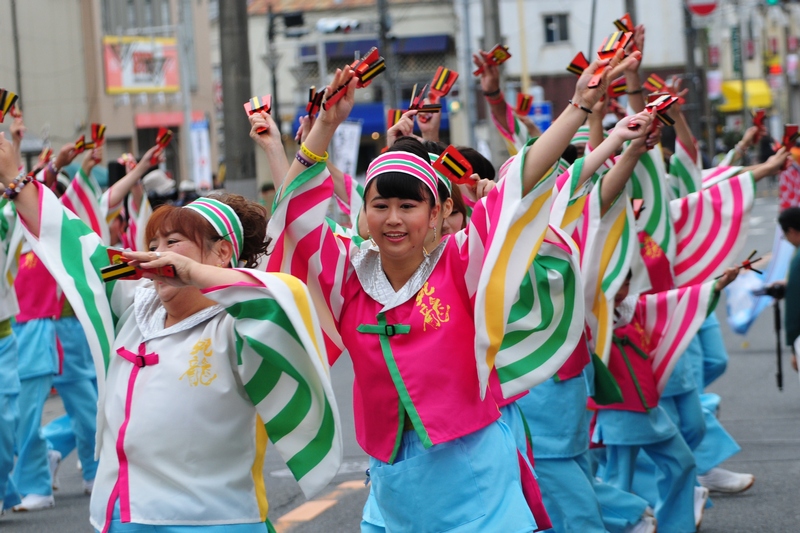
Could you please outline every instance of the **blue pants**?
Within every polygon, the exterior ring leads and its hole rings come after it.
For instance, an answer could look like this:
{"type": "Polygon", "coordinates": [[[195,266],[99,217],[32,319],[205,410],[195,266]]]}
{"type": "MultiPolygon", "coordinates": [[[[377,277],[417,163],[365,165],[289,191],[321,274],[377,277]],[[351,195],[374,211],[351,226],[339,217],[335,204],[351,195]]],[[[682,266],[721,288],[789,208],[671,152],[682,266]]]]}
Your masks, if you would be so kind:
{"type": "Polygon", "coordinates": [[[621,490],[631,492],[632,488],[637,454],[641,449],[653,460],[658,470],[656,481],[658,496],[655,507],[655,515],[658,521],[659,531],[666,533],[691,533],[695,531],[694,512],[693,506],[696,469],[691,451],[680,435],[675,435],[663,441],[642,445],[607,445],[606,450],[606,464],[605,473],[607,482],[621,490]]]}
{"type": "Polygon", "coordinates": [[[595,493],[591,477],[588,459],[584,453],[575,457],[555,459],[551,458],[536,458],[536,471],[541,489],[543,500],[553,526],[552,531],[559,532],[605,532],[601,508],[595,493]]]}
{"type": "Polygon", "coordinates": [[[10,476],[14,465],[15,431],[18,420],[17,394],[10,395],[6,394],[0,394],[0,497],[4,498],[4,508],[10,508],[19,503],[19,497],[10,476]]]}
{"type": "Polygon", "coordinates": [[[96,382],[94,380],[82,379],[77,381],[63,382],[56,384],[56,388],[63,401],[67,415],[52,421],[42,429],[44,437],[47,439],[49,447],[60,452],[64,459],[75,449],[81,462],[83,479],[89,482],[95,478],[98,462],[94,459],[96,428],[97,404],[98,399],[96,382]]]}
{"type": "Polygon", "coordinates": [[[638,495],[623,491],[607,483],[592,477],[595,494],[600,505],[604,524],[607,531],[611,533],[624,533],[632,525],[641,519],[648,505],[647,501],[638,495]]]}
{"type": "MultiPolygon", "coordinates": [[[[266,523],[238,524],[185,526],[163,525],[149,525],[133,523],[122,523],[120,518],[119,507],[119,502],[117,501],[112,518],[108,533],[262,533],[275,532],[268,520],[266,523]]],[[[96,529],[95,533],[100,533],[96,529]]]]}
{"type": "Polygon", "coordinates": [[[12,475],[14,482],[21,495],[35,494],[42,495],[52,495],[52,483],[47,454],[47,444],[41,433],[41,421],[44,404],[52,386],[53,375],[47,375],[28,379],[21,380],[21,390],[18,398],[19,418],[16,435],[17,462],[12,475]]]}

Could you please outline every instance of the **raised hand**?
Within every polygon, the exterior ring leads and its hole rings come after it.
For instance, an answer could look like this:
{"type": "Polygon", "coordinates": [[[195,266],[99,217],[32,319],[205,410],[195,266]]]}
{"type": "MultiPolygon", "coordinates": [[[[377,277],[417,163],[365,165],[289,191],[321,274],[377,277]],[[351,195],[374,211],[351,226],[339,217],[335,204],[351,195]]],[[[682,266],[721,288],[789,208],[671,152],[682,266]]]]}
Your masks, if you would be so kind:
{"type": "Polygon", "coordinates": [[[251,125],[250,136],[261,148],[265,150],[276,145],[281,145],[281,136],[277,125],[269,113],[261,111],[248,116],[251,125]],[[263,129],[267,130],[263,133],[257,133],[263,129]]]}
{"type": "Polygon", "coordinates": [[[418,110],[410,110],[405,112],[401,118],[397,123],[387,130],[387,146],[390,147],[395,143],[397,139],[403,136],[413,136],[414,121],[413,117],[417,114],[418,110]]]}
{"type": "Polygon", "coordinates": [[[499,84],[500,75],[499,74],[499,67],[492,63],[487,63],[486,59],[490,55],[481,49],[478,53],[473,54],[473,62],[477,68],[483,68],[480,78],[481,87],[484,93],[492,93],[497,91],[500,89],[499,84]]]}
{"type": "Polygon", "coordinates": [[[631,141],[635,139],[641,139],[646,140],[648,131],[654,119],[653,114],[647,111],[643,111],[639,113],[625,117],[619,121],[611,133],[623,141],[631,141]]]}
{"type": "Polygon", "coordinates": [[[333,126],[337,126],[343,122],[349,115],[354,105],[354,96],[356,85],[352,68],[348,65],[341,69],[337,69],[331,84],[325,88],[325,96],[322,107],[317,121],[333,126]],[[345,95],[332,105],[328,105],[326,110],[327,99],[338,89],[346,84],[345,95]]]}
{"type": "Polygon", "coordinates": [[[578,80],[572,100],[576,105],[590,109],[594,106],[601,97],[605,95],[611,71],[617,67],[623,59],[624,51],[620,49],[615,56],[609,60],[595,60],[584,71],[578,80]],[[601,76],[601,81],[599,85],[593,88],[588,87],[589,82],[601,66],[606,67],[601,76]]]}
{"type": "Polygon", "coordinates": [[[719,292],[735,280],[738,275],[739,269],[736,267],[731,267],[726,269],[722,275],[715,281],[715,290],[719,292]]]}
{"type": "MultiPolygon", "coordinates": [[[[423,139],[438,142],[442,112],[437,113],[417,113],[417,123],[423,139]]],[[[423,104],[427,104],[431,103],[427,97],[423,100],[423,104]]]]}

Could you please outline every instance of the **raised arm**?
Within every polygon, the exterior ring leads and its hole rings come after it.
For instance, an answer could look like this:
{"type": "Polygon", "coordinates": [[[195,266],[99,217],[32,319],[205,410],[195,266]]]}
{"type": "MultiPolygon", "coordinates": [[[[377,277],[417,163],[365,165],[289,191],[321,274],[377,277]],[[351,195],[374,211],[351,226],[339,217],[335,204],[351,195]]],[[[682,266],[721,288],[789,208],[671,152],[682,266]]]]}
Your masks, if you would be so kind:
{"type": "MultiPolygon", "coordinates": [[[[159,149],[156,145],[147,151],[136,166],[131,170],[122,178],[109,188],[108,195],[108,206],[115,206],[121,203],[129,192],[133,192],[135,188],[150,167],[150,159],[154,153],[159,149]]],[[[136,206],[141,206],[142,196],[141,186],[135,194],[134,201],[136,206]]]]}
{"type": "Polygon", "coordinates": [[[782,146],[776,153],[771,156],[763,163],[742,169],[742,173],[749,171],[751,171],[756,182],[767,176],[776,175],[780,173],[784,169],[785,163],[790,154],[789,150],[782,146]]]}
{"type": "Polygon", "coordinates": [[[507,118],[507,103],[500,87],[500,81],[499,68],[496,64],[486,62],[486,58],[490,55],[482,50],[473,55],[473,63],[478,67],[483,69],[480,78],[481,88],[496,124],[505,131],[514,131],[514,124],[509,124],[507,118]]]}
{"type": "Polygon", "coordinates": [[[643,115],[649,115],[649,120],[640,124],[641,135],[633,139],[611,169],[605,176],[600,184],[601,190],[601,214],[605,215],[615,200],[624,189],[640,158],[647,150],[646,140],[647,136],[646,132],[652,120],[652,114],[644,112],[633,116],[644,119],[643,115]]]}
{"type": "Polygon", "coordinates": [[[251,127],[250,136],[262,149],[266,154],[274,186],[278,190],[282,185],[289,169],[289,165],[282,142],[279,129],[270,114],[263,111],[259,113],[255,113],[249,116],[251,127]],[[258,129],[266,128],[266,133],[258,133],[258,129]]]}
{"type": "MultiPolygon", "coordinates": [[[[635,64],[631,63],[627,64],[624,73],[626,80],[628,99],[628,104],[632,110],[636,113],[643,111],[645,107],[644,91],[639,70],[641,56],[640,61],[635,64]]],[[[639,50],[643,54],[645,38],[645,29],[644,25],[640,25],[635,28],[634,38],[634,42],[639,50]]]]}

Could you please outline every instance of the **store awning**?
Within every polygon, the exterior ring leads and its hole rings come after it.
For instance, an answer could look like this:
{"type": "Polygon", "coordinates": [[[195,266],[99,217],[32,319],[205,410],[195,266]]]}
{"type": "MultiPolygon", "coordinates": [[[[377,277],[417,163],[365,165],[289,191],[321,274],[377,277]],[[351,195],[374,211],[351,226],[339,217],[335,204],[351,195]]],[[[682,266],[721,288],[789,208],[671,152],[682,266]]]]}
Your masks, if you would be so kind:
{"type": "MultiPolygon", "coordinates": [[[[761,79],[749,79],[745,81],[745,85],[747,96],[747,105],[748,109],[761,108],[768,108],[772,106],[772,100],[771,89],[765,80],[761,79]]],[[[716,108],[722,112],[736,112],[742,110],[742,83],[738,80],[731,80],[722,82],[723,103],[716,108]]]]}

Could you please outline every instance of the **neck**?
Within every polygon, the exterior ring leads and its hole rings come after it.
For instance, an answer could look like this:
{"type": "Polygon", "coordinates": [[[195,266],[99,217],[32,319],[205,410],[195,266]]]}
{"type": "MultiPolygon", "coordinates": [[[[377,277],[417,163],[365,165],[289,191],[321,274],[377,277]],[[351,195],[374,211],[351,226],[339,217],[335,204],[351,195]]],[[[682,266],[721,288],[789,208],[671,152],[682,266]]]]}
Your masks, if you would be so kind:
{"type": "Polygon", "coordinates": [[[381,252],[381,261],[384,273],[395,291],[399,291],[408,281],[420,265],[424,259],[422,253],[417,256],[411,257],[407,259],[386,258],[381,252]]]}
{"type": "Polygon", "coordinates": [[[199,289],[192,287],[188,287],[181,290],[180,294],[173,298],[168,302],[162,302],[167,312],[167,316],[165,322],[165,328],[176,324],[198,312],[204,309],[215,305],[215,302],[203,296],[199,289]]]}

